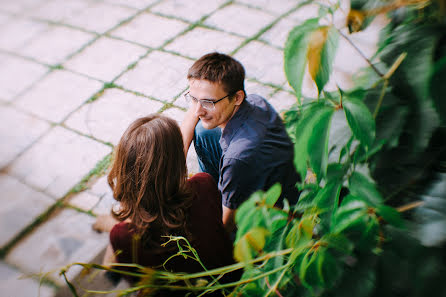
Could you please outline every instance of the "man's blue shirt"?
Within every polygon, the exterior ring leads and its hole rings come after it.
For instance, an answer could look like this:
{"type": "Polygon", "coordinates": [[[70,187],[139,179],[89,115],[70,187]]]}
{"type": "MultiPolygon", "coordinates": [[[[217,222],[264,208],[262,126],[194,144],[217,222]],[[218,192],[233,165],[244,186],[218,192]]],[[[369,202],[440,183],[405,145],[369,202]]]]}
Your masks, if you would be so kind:
{"type": "Polygon", "coordinates": [[[292,203],[296,203],[298,192],[295,185],[299,178],[293,165],[294,155],[293,145],[287,133],[281,118],[271,105],[263,98],[257,95],[249,95],[243,102],[238,110],[224,128],[220,141],[222,156],[220,160],[220,173],[218,186],[223,198],[223,205],[231,209],[236,209],[254,192],[258,190],[266,190],[277,182],[282,184],[282,196],[292,203]]]}

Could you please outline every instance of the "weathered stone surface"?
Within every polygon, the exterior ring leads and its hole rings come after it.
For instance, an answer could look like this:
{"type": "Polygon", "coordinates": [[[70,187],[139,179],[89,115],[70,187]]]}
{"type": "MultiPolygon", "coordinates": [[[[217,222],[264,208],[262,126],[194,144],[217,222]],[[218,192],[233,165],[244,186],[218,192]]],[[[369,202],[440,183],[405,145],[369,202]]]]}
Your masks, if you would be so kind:
{"type": "Polygon", "coordinates": [[[195,22],[199,20],[203,17],[210,14],[214,11],[221,5],[227,1],[225,0],[204,1],[196,0],[165,0],[167,1],[162,1],[151,9],[151,11],[163,14],[168,16],[172,16],[190,21],[195,22]]]}
{"type": "Polygon", "coordinates": [[[41,62],[54,65],[63,62],[69,55],[73,54],[83,46],[93,39],[94,35],[70,28],[59,26],[53,26],[51,29],[43,33],[37,38],[28,43],[20,52],[22,55],[31,57],[41,62]]]}
{"type": "Polygon", "coordinates": [[[110,147],[60,127],[55,127],[15,161],[11,164],[10,173],[25,182],[57,198],[61,197],[71,188],[76,184],[101,160],[111,151],[110,147]]]}
{"type": "Polygon", "coordinates": [[[29,41],[34,38],[48,28],[46,24],[39,22],[23,19],[15,18],[4,25],[0,27],[0,49],[12,51],[19,49],[25,45],[29,41]]]}
{"type": "Polygon", "coordinates": [[[272,15],[256,9],[249,8],[245,6],[235,4],[231,4],[218,11],[205,20],[205,24],[214,27],[216,27],[225,31],[242,35],[248,37],[252,37],[262,29],[270,24],[275,19],[272,15]]]}
{"type": "Polygon", "coordinates": [[[47,72],[48,68],[36,63],[19,58],[6,55],[0,53],[0,99],[7,101],[11,101],[20,93],[27,89],[47,72]]]}
{"type": "Polygon", "coordinates": [[[296,26],[296,22],[291,20],[290,18],[286,18],[282,19],[271,28],[263,34],[262,34],[260,38],[273,45],[283,49],[285,46],[286,41],[288,37],[289,32],[296,26]]]}
{"type": "Polygon", "coordinates": [[[99,215],[110,214],[111,210],[114,205],[119,204],[113,197],[113,193],[107,181],[107,175],[104,175],[95,182],[93,186],[86,191],[90,194],[99,197],[98,203],[93,207],[92,211],[95,215],[99,215]]]}
{"type": "Polygon", "coordinates": [[[60,22],[77,14],[88,7],[92,3],[86,0],[49,0],[40,5],[34,9],[26,11],[26,14],[32,17],[40,19],[45,20],[56,22],[60,22]]]}
{"type": "Polygon", "coordinates": [[[0,25],[2,25],[6,23],[10,20],[12,19],[12,17],[6,14],[0,12],[0,25]]]}
{"type": "Polygon", "coordinates": [[[157,51],[153,51],[146,57],[138,62],[135,68],[132,69],[119,78],[116,83],[129,90],[136,91],[163,101],[172,101],[174,97],[182,92],[187,86],[187,81],[186,77],[188,68],[192,65],[193,61],[174,55],[157,51]]]}
{"type": "Polygon", "coordinates": [[[200,58],[204,54],[216,51],[223,53],[229,54],[244,42],[242,38],[226,33],[214,30],[210,30],[205,28],[197,27],[191,31],[177,38],[171,43],[166,46],[165,49],[196,59],[200,58]]]}
{"type": "Polygon", "coordinates": [[[253,81],[246,80],[245,83],[245,90],[247,94],[256,94],[261,96],[267,99],[269,99],[271,94],[274,92],[274,89],[268,86],[263,85],[253,81]]]}
{"type": "Polygon", "coordinates": [[[159,111],[163,105],[162,103],[118,89],[107,89],[102,96],[91,103],[86,104],[76,112],[66,121],[66,125],[85,134],[90,135],[106,142],[110,142],[116,145],[124,132],[131,123],[138,118],[159,111]]]}
{"type": "Polygon", "coordinates": [[[256,79],[264,83],[271,83],[280,86],[286,82],[283,63],[283,55],[282,51],[271,46],[257,41],[254,41],[249,43],[241,49],[235,54],[235,58],[239,60],[244,66],[246,71],[247,77],[256,79]]]}
{"type": "Polygon", "coordinates": [[[288,93],[283,91],[280,91],[275,94],[268,100],[271,105],[275,108],[277,112],[281,113],[286,110],[290,108],[293,104],[297,102],[297,101],[296,97],[291,94],[288,93]]]}
{"type": "Polygon", "coordinates": [[[1,6],[1,10],[14,13],[20,13],[34,8],[41,4],[44,0],[17,0],[15,1],[3,1],[1,6]]]}
{"type": "Polygon", "coordinates": [[[100,200],[100,198],[85,191],[84,191],[77,194],[70,198],[68,202],[68,204],[77,208],[81,209],[85,211],[89,211],[93,209],[97,204],[100,200]]]}
{"type": "MultiPolygon", "coordinates": [[[[63,278],[58,276],[58,272],[62,267],[71,263],[78,262],[88,263],[93,259],[105,248],[108,243],[108,234],[100,234],[92,230],[92,225],[96,219],[84,213],[78,212],[72,209],[64,209],[55,216],[51,218],[13,248],[6,258],[6,262],[16,266],[26,273],[31,273],[52,272],[47,276],[59,284],[64,284],[63,278]]],[[[73,279],[81,270],[80,266],[73,266],[67,273],[68,279],[73,279]]]]}
{"type": "Polygon", "coordinates": [[[2,206],[0,209],[0,248],[2,248],[23,230],[27,226],[34,222],[35,219],[52,205],[55,201],[46,195],[33,189],[14,178],[5,174],[0,174],[0,187],[1,191],[0,198],[0,202],[2,206]]]}
{"type": "Polygon", "coordinates": [[[178,108],[173,107],[163,111],[162,114],[171,118],[177,121],[180,125],[183,120],[186,112],[178,108]]]}
{"type": "Polygon", "coordinates": [[[143,13],[132,20],[128,23],[120,27],[111,33],[114,36],[154,48],[158,48],[166,42],[185,30],[189,25],[183,22],[147,13],[143,13]]]}
{"type": "Polygon", "coordinates": [[[73,15],[64,21],[64,22],[74,26],[98,33],[103,33],[111,29],[117,25],[121,22],[133,16],[136,12],[135,10],[125,7],[110,5],[106,3],[97,2],[84,9],[80,12],[73,15]]]}
{"type": "Polygon", "coordinates": [[[22,272],[11,266],[0,260],[0,291],[3,297],[26,297],[30,296],[49,297],[54,297],[56,293],[55,289],[44,284],[39,284],[39,281],[31,278],[25,278],[22,272]]]}
{"type": "Polygon", "coordinates": [[[22,152],[46,131],[50,128],[50,125],[46,122],[25,114],[15,109],[8,106],[0,106],[0,117],[2,120],[2,125],[0,125],[0,138],[2,143],[0,147],[0,168],[2,168],[12,161],[16,156],[22,152]]]}
{"type": "Polygon", "coordinates": [[[159,1],[157,0],[106,0],[105,2],[116,4],[118,4],[124,6],[140,9],[142,9],[146,8],[155,3],[159,1]]]}
{"type": "Polygon", "coordinates": [[[145,54],[146,49],[133,44],[122,41],[115,40],[107,37],[102,37],[86,48],[81,52],[68,61],[65,65],[68,68],[83,74],[106,81],[111,81],[124,71],[131,64],[137,61],[139,57],[145,54]]]}
{"type": "Polygon", "coordinates": [[[258,0],[254,1],[250,0],[239,0],[236,2],[239,2],[256,8],[270,12],[277,15],[283,14],[287,12],[298,4],[298,2],[294,0],[258,0]]]}
{"type": "Polygon", "coordinates": [[[40,117],[57,123],[61,121],[88,99],[102,88],[102,83],[64,70],[58,70],[51,73],[15,101],[15,105],[40,117]]]}
{"type": "Polygon", "coordinates": [[[319,5],[317,4],[309,4],[301,7],[294,12],[289,15],[290,19],[296,22],[296,25],[300,24],[309,19],[312,18],[318,17],[319,11],[319,5]]]}

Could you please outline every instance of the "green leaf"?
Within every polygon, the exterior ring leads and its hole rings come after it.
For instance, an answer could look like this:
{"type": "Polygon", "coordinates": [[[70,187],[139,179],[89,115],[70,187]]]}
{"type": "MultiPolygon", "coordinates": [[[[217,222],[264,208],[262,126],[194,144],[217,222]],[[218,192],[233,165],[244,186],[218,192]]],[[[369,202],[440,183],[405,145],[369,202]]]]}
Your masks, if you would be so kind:
{"type": "Polygon", "coordinates": [[[301,91],[303,79],[307,63],[307,53],[309,45],[310,34],[319,27],[319,18],[314,18],[306,21],[302,24],[293,28],[289,34],[285,45],[284,54],[284,64],[285,72],[288,82],[295,91],[298,99],[301,97],[301,91]]]}
{"type": "Polygon", "coordinates": [[[318,251],[309,250],[305,255],[301,263],[299,271],[299,277],[301,282],[305,287],[310,289],[315,287],[323,283],[318,274],[317,265],[318,251]]]}
{"type": "Polygon", "coordinates": [[[379,206],[379,205],[383,204],[383,198],[379,192],[376,188],[375,184],[368,179],[362,174],[358,172],[353,172],[349,180],[349,187],[350,191],[353,195],[357,196],[366,201],[368,205],[375,207],[379,206]]]}
{"type": "Polygon", "coordinates": [[[321,209],[328,209],[332,210],[337,208],[341,186],[341,184],[339,180],[333,180],[335,181],[331,181],[326,185],[319,191],[314,199],[314,203],[321,209]]]}
{"type": "Polygon", "coordinates": [[[339,35],[335,28],[326,26],[322,26],[310,33],[309,45],[307,55],[309,72],[316,84],[319,93],[321,93],[325,85],[328,81],[332,71],[332,67],[338,43],[339,35]]]}
{"type": "Polygon", "coordinates": [[[389,206],[384,205],[380,205],[379,207],[378,205],[377,211],[378,215],[382,217],[386,222],[394,226],[401,228],[403,228],[405,224],[399,212],[395,209],[389,206]]]}
{"type": "Polygon", "coordinates": [[[446,124],[446,82],[445,84],[446,78],[446,57],[441,58],[434,66],[430,80],[429,85],[430,83],[430,93],[433,99],[437,112],[439,115],[443,124],[446,124]]]}
{"type": "Polygon", "coordinates": [[[246,238],[247,237],[243,237],[235,244],[234,251],[234,258],[239,262],[247,262],[251,260],[252,258],[251,248],[246,238]]]}
{"type": "Polygon", "coordinates": [[[313,237],[314,222],[311,217],[303,217],[299,222],[292,227],[287,236],[285,242],[288,248],[296,248],[307,245],[311,241],[312,235],[313,237]]]}
{"type": "Polygon", "coordinates": [[[312,169],[319,181],[326,175],[328,162],[328,147],[331,119],[335,110],[330,108],[326,108],[320,116],[318,122],[314,125],[312,133],[309,138],[308,143],[308,149],[310,165],[312,169]]]}
{"type": "Polygon", "coordinates": [[[334,224],[332,224],[332,233],[339,233],[359,223],[364,222],[368,205],[361,199],[352,195],[347,195],[336,212],[335,215],[334,224]]]}
{"type": "MultiPolygon", "coordinates": [[[[334,108],[323,103],[315,102],[307,109],[305,111],[296,128],[295,157],[294,162],[297,170],[302,177],[305,177],[307,172],[307,165],[309,162],[310,151],[313,155],[313,153],[310,149],[310,144],[315,146],[317,141],[314,137],[314,133],[315,126],[320,125],[319,128],[323,127],[333,112],[334,108]]],[[[320,166],[319,171],[324,171],[320,169],[323,164],[324,154],[328,155],[328,151],[324,148],[319,148],[317,156],[313,156],[311,157],[313,164],[318,164],[320,161],[320,166]]]]}
{"type": "Polygon", "coordinates": [[[268,206],[274,206],[281,194],[282,188],[280,184],[278,183],[276,183],[266,192],[265,197],[265,201],[268,206]]]}
{"type": "Polygon", "coordinates": [[[323,236],[320,241],[326,243],[328,248],[336,250],[344,254],[350,254],[353,250],[354,246],[353,244],[348,238],[341,234],[331,233],[330,233],[323,236]]]}
{"type": "Polygon", "coordinates": [[[337,280],[338,280],[341,275],[342,270],[338,262],[329,251],[325,248],[320,248],[318,251],[317,265],[317,269],[318,275],[324,288],[328,288],[332,287],[337,280]]]}
{"type": "Polygon", "coordinates": [[[348,123],[350,127],[355,138],[359,140],[363,146],[369,147],[373,144],[375,137],[375,122],[369,110],[365,104],[360,100],[356,98],[352,97],[346,97],[343,102],[343,107],[346,117],[348,123]]]}

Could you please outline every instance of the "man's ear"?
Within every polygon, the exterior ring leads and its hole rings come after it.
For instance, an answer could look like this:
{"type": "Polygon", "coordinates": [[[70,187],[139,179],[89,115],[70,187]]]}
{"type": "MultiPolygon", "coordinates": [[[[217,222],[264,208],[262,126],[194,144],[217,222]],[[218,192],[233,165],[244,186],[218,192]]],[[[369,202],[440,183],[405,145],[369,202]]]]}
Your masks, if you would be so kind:
{"type": "Polygon", "coordinates": [[[235,105],[241,105],[241,104],[245,98],[245,92],[242,90],[240,90],[235,93],[235,105]]]}

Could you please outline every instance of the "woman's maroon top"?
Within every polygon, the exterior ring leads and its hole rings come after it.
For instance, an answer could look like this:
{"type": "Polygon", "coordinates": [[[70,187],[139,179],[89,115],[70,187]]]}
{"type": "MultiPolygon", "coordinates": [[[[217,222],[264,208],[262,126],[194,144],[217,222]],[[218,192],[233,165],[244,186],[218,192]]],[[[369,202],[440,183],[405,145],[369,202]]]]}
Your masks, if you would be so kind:
{"type": "MultiPolygon", "coordinates": [[[[207,269],[211,269],[233,264],[234,262],[232,254],[232,242],[222,224],[222,210],[221,197],[216,184],[212,177],[206,173],[198,173],[188,180],[188,184],[191,188],[194,195],[188,216],[189,224],[189,231],[192,238],[188,238],[193,248],[195,248],[201,260],[207,269]]],[[[110,241],[116,256],[118,262],[123,263],[136,263],[148,267],[159,269],[163,269],[162,266],[167,259],[178,251],[176,243],[169,243],[166,247],[158,246],[145,247],[140,241],[135,241],[134,233],[130,229],[129,223],[121,222],[113,227],[110,233],[110,241]]],[[[202,267],[196,261],[189,259],[185,259],[181,256],[177,256],[169,261],[165,268],[173,272],[183,272],[190,273],[203,271],[202,267]]],[[[225,281],[234,281],[239,274],[226,276],[225,281]]]]}

